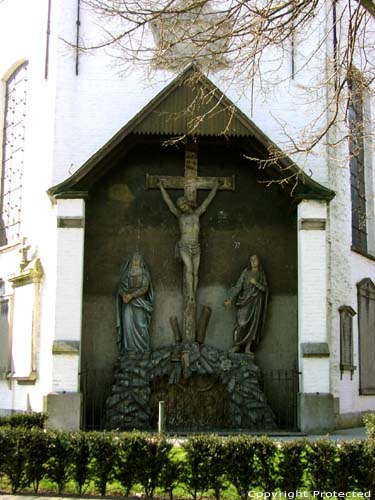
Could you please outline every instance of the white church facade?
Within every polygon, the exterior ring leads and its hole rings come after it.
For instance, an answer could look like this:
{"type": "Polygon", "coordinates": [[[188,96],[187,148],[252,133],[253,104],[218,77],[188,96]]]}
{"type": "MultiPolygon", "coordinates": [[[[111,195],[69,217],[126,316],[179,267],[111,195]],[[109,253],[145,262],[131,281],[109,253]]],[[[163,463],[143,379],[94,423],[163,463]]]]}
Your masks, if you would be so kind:
{"type": "MultiPolygon", "coordinates": [[[[374,82],[360,88],[360,96],[336,107],[330,104],[332,55],[332,1],[324,1],[310,34],[297,33],[295,42],[283,49],[283,58],[267,59],[274,81],[266,94],[261,79],[247,85],[223,77],[220,68],[210,72],[193,64],[170,70],[136,66],[121,75],[113,57],[106,49],[85,52],[74,49],[77,40],[94,39],[98,28],[95,15],[80,0],[0,0],[0,86],[1,157],[0,286],[0,414],[30,411],[48,411],[52,425],[68,428],[99,428],[117,355],[115,305],[120,265],[126,255],[139,250],[146,255],[153,281],[155,300],[151,332],[151,346],[168,346],[173,335],[169,319],[181,306],[178,296],[180,277],[173,276],[173,241],[179,232],[157,189],[147,191],[146,174],[175,175],[175,163],[184,159],[184,147],[164,145],[169,138],[185,134],[198,144],[199,175],[234,175],[233,193],[220,191],[202,220],[202,253],[198,298],[212,309],[205,342],[229,351],[236,309],[224,310],[223,301],[251,253],[259,254],[269,279],[269,312],[256,361],[265,372],[287,372],[293,377],[291,398],[284,405],[291,406],[292,418],[285,418],[288,408],[280,409],[278,400],[271,404],[276,385],[264,390],[275,414],[280,411],[281,427],[313,433],[360,425],[364,414],[375,410],[375,156],[372,118],[375,113],[374,82]],[[328,123],[336,111],[344,117],[313,150],[278,158],[258,174],[245,172],[244,158],[253,163],[256,156],[266,161],[269,149],[286,147],[285,137],[299,138],[311,127],[328,123]],[[182,113],[188,108],[191,85],[184,80],[196,72],[201,76],[195,85],[211,92],[219,114],[189,132],[182,120],[164,119],[167,113],[182,113]],[[314,81],[325,80],[314,95],[314,81]],[[227,272],[217,263],[229,261],[227,272]],[[321,48],[310,58],[313,44],[321,48]],[[233,158],[233,174],[226,162],[233,158]],[[214,164],[222,158],[223,168],[214,164]]],[[[367,62],[358,48],[355,73],[360,82],[367,62]]],[[[365,13],[369,34],[374,36],[375,20],[371,8],[365,13]]],[[[355,79],[347,84],[346,97],[355,84],[355,79]]],[[[347,0],[341,0],[336,8],[344,9],[347,0]]]]}

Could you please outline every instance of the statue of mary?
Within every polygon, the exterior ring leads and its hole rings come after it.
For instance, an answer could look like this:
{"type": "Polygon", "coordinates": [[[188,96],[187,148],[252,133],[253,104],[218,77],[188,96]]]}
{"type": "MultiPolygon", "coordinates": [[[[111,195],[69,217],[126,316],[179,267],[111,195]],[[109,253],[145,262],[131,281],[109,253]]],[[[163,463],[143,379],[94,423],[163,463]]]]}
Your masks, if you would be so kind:
{"type": "Polygon", "coordinates": [[[150,340],[149,327],[153,305],[153,290],[149,272],[141,254],[136,252],[125,261],[121,269],[120,280],[117,298],[117,319],[116,323],[117,335],[117,339],[120,353],[123,354],[127,351],[145,352],[150,350],[150,340]]]}

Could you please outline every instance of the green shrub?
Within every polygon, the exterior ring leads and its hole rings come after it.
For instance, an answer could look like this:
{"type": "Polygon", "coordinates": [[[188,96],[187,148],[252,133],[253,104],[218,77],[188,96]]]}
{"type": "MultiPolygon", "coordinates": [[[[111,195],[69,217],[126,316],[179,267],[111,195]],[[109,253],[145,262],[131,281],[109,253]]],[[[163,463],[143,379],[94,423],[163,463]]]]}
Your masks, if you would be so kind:
{"type": "Polygon", "coordinates": [[[115,434],[111,432],[94,432],[90,434],[92,463],[92,476],[95,485],[102,496],[106,494],[107,483],[114,478],[114,463],[118,460],[119,446],[119,437],[115,434]]]}
{"type": "Polygon", "coordinates": [[[337,478],[336,482],[338,490],[344,492],[351,492],[357,490],[363,491],[364,486],[368,481],[369,454],[366,446],[363,441],[344,441],[337,443],[337,447],[339,455],[339,468],[337,471],[337,478]]]}
{"type": "Polygon", "coordinates": [[[50,453],[50,434],[39,428],[33,428],[27,433],[26,450],[27,456],[25,468],[26,480],[28,484],[32,484],[33,486],[34,493],[38,492],[40,481],[45,477],[47,470],[47,464],[50,453]]]}
{"type": "Polygon", "coordinates": [[[281,490],[296,493],[302,485],[303,477],[303,473],[306,467],[307,462],[305,449],[306,443],[303,439],[299,441],[288,441],[281,444],[278,463],[277,487],[281,490]]]}
{"type": "Polygon", "coordinates": [[[9,447],[9,438],[8,433],[6,428],[2,427],[0,427],[0,477],[4,475],[5,474],[3,466],[5,462],[7,459],[9,447]]]}
{"type": "Polygon", "coordinates": [[[132,433],[125,433],[121,435],[119,442],[119,452],[117,456],[115,471],[116,478],[125,489],[125,496],[129,496],[131,490],[136,483],[146,482],[145,477],[148,474],[142,469],[146,467],[147,447],[147,440],[145,435],[138,432],[132,433]]]}
{"type": "Polygon", "coordinates": [[[160,485],[162,473],[167,469],[170,461],[169,454],[173,444],[167,442],[164,436],[154,436],[146,438],[146,446],[144,449],[145,453],[143,457],[140,469],[139,481],[143,487],[148,498],[153,498],[156,487],[160,485]]]}
{"type": "Polygon", "coordinates": [[[315,441],[306,442],[306,479],[308,488],[312,491],[319,491],[322,497],[324,491],[333,491],[337,490],[340,466],[340,458],[337,443],[324,439],[315,441]]]}
{"type": "Polygon", "coordinates": [[[360,489],[368,491],[370,489],[372,497],[375,493],[375,443],[373,439],[371,439],[364,443],[363,444],[363,454],[358,457],[358,463],[355,468],[355,478],[356,484],[358,484],[360,489]]]}
{"type": "Polygon", "coordinates": [[[70,433],[62,431],[50,431],[50,445],[49,449],[50,451],[47,466],[47,474],[50,480],[55,483],[59,494],[61,494],[66,484],[71,477],[73,445],[72,442],[72,436],[70,433]]]}
{"type": "Polygon", "coordinates": [[[23,428],[16,428],[4,427],[0,429],[0,438],[1,472],[9,479],[12,494],[15,494],[24,488],[29,485],[28,479],[26,473],[26,468],[28,451],[27,444],[30,432],[23,428]]]}
{"type": "Polygon", "coordinates": [[[210,487],[210,473],[209,469],[212,442],[209,436],[201,435],[190,437],[182,446],[186,454],[186,458],[182,472],[182,480],[188,492],[192,495],[194,500],[196,500],[198,495],[203,495],[210,487]]]}
{"type": "Polygon", "coordinates": [[[370,414],[366,414],[363,418],[363,421],[366,428],[367,434],[369,439],[375,439],[375,414],[373,413],[368,413],[370,414]]]}
{"type": "Polygon", "coordinates": [[[213,492],[215,499],[221,498],[230,481],[242,499],[247,499],[251,490],[258,488],[263,491],[272,492],[278,488],[282,491],[295,492],[302,488],[323,492],[328,491],[375,491],[375,440],[339,442],[325,440],[313,441],[291,441],[277,445],[269,439],[241,435],[236,437],[220,438],[216,436],[194,436],[186,440],[182,448],[175,448],[162,436],[149,435],[144,433],[80,432],[45,431],[37,428],[0,427],[0,473],[14,494],[31,485],[37,493],[42,479],[46,476],[55,483],[60,495],[68,481],[74,481],[78,493],[82,494],[85,486],[92,479],[98,492],[105,496],[108,483],[115,479],[119,480],[128,497],[135,485],[141,485],[147,498],[154,498],[156,487],[161,487],[172,499],[174,487],[183,486],[195,500],[208,492],[213,492]]]}
{"type": "Polygon", "coordinates": [[[208,436],[208,453],[207,462],[208,468],[207,472],[208,486],[209,490],[213,490],[214,496],[216,500],[220,498],[222,492],[225,488],[225,482],[226,474],[225,465],[226,455],[225,442],[223,439],[216,436],[208,436]]]}
{"type": "Polygon", "coordinates": [[[176,449],[172,449],[169,456],[169,460],[165,463],[160,475],[159,481],[159,485],[163,490],[164,492],[168,493],[170,499],[173,499],[173,492],[174,488],[178,485],[181,479],[183,464],[183,458],[181,458],[181,452],[179,448],[176,454],[176,449]]]}
{"type": "Polygon", "coordinates": [[[91,471],[90,466],[92,458],[91,455],[91,443],[90,434],[82,432],[71,433],[72,445],[72,467],[71,476],[75,484],[78,494],[81,495],[85,486],[89,483],[91,476],[91,471]]]}
{"type": "Polygon", "coordinates": [[[256,468],[257,486],[264,491],[271,492],[275,490],[277,482],[278,462],[277,456],[278,454],[278,449],[275,443],[270,439],[264,436],[262,438],[254,440],[252,444],[253,450],[252,454],[254,455],[256,468]]]}
{"type": "Polygon", "coordinates": [[[228,480],[234,485],[241,499],[246,500],[248,497],[250,490],[257,485],[255,453],[255,446],[256,438],[249,436],[236,436],[234,437],[229,437],[226,442],[226,471],[228,480]]]}
{"type": "Polygon", "coordinates": [[[15,427],[24,427],[30,429],[34,427],[38,428],[43,429],[47,418],[47,414],[34,412],[35,413],[17,413],[5,416],[0,416],[0,427],[6,426],[15,427]]]}

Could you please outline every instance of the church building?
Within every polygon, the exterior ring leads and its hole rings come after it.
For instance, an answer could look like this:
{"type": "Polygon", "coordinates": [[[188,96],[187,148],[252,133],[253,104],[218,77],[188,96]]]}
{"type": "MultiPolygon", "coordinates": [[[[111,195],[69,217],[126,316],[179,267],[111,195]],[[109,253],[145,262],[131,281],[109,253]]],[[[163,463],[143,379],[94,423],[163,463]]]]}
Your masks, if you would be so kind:
{"type": "Polygon", "coordinates": [[[92,0],[0,0],[0,120],[1,124],[0,243],[0,414],[47,411],[49,426],[68,429],[157,429],[158,402],[165,401],[167,431],[296,431],[318,433],[362,425],[363,414],[375,411],[375,186],[374,129],[375,5],[372,1],[328,0],[308,2],[309,16],[293,30],[265,45],[252,71],[226,30],[238,34],[223,1],[207,0],[199,13],[188,0],[175,0],[180,19],[166,13],[123,37],[120,44],[103,43],[103,36],[121,31],[124,17],[104,15],[92,0]],[[216,32],[224,30],[200,52],[194,42],[197,34],[216,32]],[[349,66],[343,70],[343,53],[349,66]]]}

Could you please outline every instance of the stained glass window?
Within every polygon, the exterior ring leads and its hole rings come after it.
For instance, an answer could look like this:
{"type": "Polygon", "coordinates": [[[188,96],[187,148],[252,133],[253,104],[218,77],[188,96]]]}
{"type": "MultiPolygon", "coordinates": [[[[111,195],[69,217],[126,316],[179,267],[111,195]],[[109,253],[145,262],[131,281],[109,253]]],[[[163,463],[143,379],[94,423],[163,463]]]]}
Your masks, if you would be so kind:
{"type": "Polygon", "coordinates": [[[22,185],[24,162],[25,126],[27,99],[27,71],[28,65],[25,63],[10,76],[6,83],[5,106],[3,136],[2,167],[1,176],[1,197],[0,246],[4,245],[16,243],[20,240],[20,230],[22,199],[22,185]]]}

